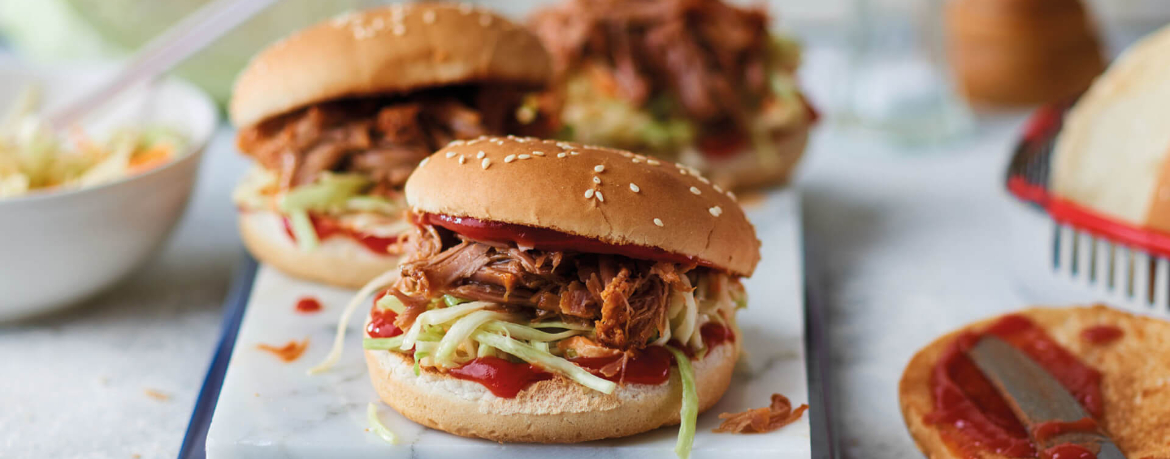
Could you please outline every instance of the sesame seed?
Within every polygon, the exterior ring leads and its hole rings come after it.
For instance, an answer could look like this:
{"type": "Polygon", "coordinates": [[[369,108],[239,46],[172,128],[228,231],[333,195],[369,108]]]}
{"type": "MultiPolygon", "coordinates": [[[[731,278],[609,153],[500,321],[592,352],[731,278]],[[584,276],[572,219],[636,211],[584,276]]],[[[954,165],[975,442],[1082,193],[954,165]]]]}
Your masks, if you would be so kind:
{"type": "Polygon", "coordinates": [[[593,182],[596,184],[601,184],[601,179],[598,177],[594,176],[593,178],[593,182]]]}
{"type": "Polygon", "coordinates": [[[601,191],[597,191],[595,194],[596,198],[601,202],[603,202],[605,201],[603,195],[601,191]]]}
{"type": "Polygon", "coordinates": [[[564,158],[568,155],[566,153],[562,152],[557,154],[557,158],[564,158]]]}
{"type": "Polygon", "coordinates": [[[481,167],[486,170],[491,164],[491,162],[490,158],[484,158],[481,163],[481,167]]]}
{"type": "Polygon", "coordinates": [[[430,158],[431,157],[427,157],[420,161],[420,162],[418,166],[420,168],[426,165],[430,158]]]}
{"type": "Polygon", "coordinates": [[[485,152],[483,151],[479,151],[476,156],[477,159],[483,159],[485,156],[485,152]]]}
{"type": "Polygon", "coordinates": [[[685,175],[689,174],[688,173],[686,169],[683,169],[681,168],[677,170],[679,170],[680,174],[685,175]]]}
{"type": "Polygon", "coordinates": [[[605,168],[604,165],[598,165],[594,167],[594,171],[598,173],[599,173],[603,172],[605,168]]]}
{"type": "Polygon", "coordinates": [[[726,194],[731,200],[736,201],[737,201],[737,197],[733,192],[729,191],[728,190],[726,194]]]}
{"type": "Polygon", "coordinates": [[[698,178],[702,183],[706,184],[710,184],[710,180],[705,177],[701,176],[698,177],[698,178]]]}
{"type": "Polygon", "coordinates": [[[716,191],[721,193],[725,191],[717,184],[716,184],[712,186],[716,191]]]}
{"type": "Polygon", "coordinates": [[[721,207],[717,206],[716,206],[709,208],[709,212],[714,216],[717,217],[721,215],[722,211],[721,207]]]}
{"type": "Polygon", "coordinates": [[[518,157],[518,159],[524,160],[532,158],[531,157],[531,155],[527,154],[519,154],[518,157]]]}
{"type": "Polygon", "coordinates": [[[636,193],[640,191],[639,187],[635,184],[634,183],[630,183],[629,186],[630,190],[636,193]]]}
{"type": "Polygon", "coordinates": [[[492,18],[490,15],[484,14],[479,17],[479,21],[478,21],[481,26],[489,26],[492,22],[492,18]]]}
{"type": "Polygon", "coordinates": [[[632,162],[636,164],[641,162],[643,161],[637,158],[633,158],[632,161],[632,162]]]}
{"type": "Polygon", "coordinates": [[[428,24],[433,24],[435,21],[435,13],[432,9],[431,11],[426,11],[423,16],[423,21],[428,24]]]}
{"type": "Polygon", "coordinates": [[[584,196],[588,199],[593,197],[595,192],[595,190],[591,189],[589,189],[585,192],[584,196]]]}
{"type": "Polygon", "coordinates": [[[651,158],[652,159],[648,159],[647,162],[649,165],[656,166],[661,164],[659,161],[651,158]]]}
{"type": "Polygon", "coordinates": [[[627,151],[624,151],[620,153],[626,158],[630,158],[634,156],[633,153],[631,153],[627,151]]]}
{"type": "Polygon", "coordinates": [[[449,142],[448,146],[453,146],[462,145],[466,143],[464,140],[454,140],[450,142],[449,142]]]}
{"type": "Polygon", "coordinates": [[[450,151],[445,154],[446,158],[453,158],[457,153],[453,151],[450,151]]]}
{"type": "Polygon", "coordinates": [[[459,156],[459,164],[464,164],[466,161],[466,157],[462,156],[459,156]]]}
{"type": "Polygon", "coordinates": [[[532,154],[536,156],[544,157],[545,155],[545,153],[541,151],[533,151],[532,154]]]}
{"type": "Polygon", "coordinates": [[[516,155],[512,154],[514,155],[509,155],[505,157],[504,161],[506,162],[504,163],[510,163],[516,160],[516,155]]]}
{"type": "Polygon", "coordinates": [[[700,195],[701,194],[701,190],[700,190],[696,187],[693,186],[689,188],[691,192],[696,195],[700,195]]]}
{"type": "Polygon", "coordinates": [[[393,29],[392,28],[392,33],[397,36],[402,36],[405,34],[406,30],[404,26],[400,25],[395,25],[393,29]]]}
{"type": "Polygon", "coordinates": [[[664,227],[663,221],[658,218],[654,218],[653,221],[654,224],[659,227],[664,227]]]}
{"type": "Polygon", "coordinates": [[[574,156],[579,155],[579,152],[577,151],[570,151],[569,154],[574,156]]]}

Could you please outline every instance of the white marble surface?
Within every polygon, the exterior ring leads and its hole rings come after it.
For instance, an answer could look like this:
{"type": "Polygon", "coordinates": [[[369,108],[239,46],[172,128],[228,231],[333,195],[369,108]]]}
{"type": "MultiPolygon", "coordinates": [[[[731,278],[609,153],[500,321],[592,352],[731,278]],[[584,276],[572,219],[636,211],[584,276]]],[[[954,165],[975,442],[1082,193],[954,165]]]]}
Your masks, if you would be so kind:
{"type": "MultiPolygon", "coordinates": [[[[292,280],[269,268],[262,268],[257,278],[208,437],[208,459],[263,458],[373,458],[406,457],[429,458],[453,457],[457,452],[466,457],[601,457],[673,458],[677,427],[667,427],[626,439],[562,446],[499,444],[488,441],[462,438],[416,425],[380,403],[370,384],[360,346],[360,318],[353,319],[342,360],[328,374],[308,376],[305,371],[326,356],[340,310],[352,292],[292,280]],[[307,337],[310,343],[304,357],[287,364],[256,348],[259,343],[278,345],[307,337]],[[383,421],[402,438],[399,444],[391,446],[367,431],[366,403],[378,402],[383,421]],[[327,308],[319,314],[309,315],[294,313],[293,304],[304,295],[318,297],[327,308]]],[[[793,191],[774,194],[752,210],[763,245],[764,256],[755,276],[745,282],[749,295],[749,308],[739,313],[747,356],[725,397],[699,420],[692,458],[701,459],[741,453],[747,457],[810,458],[808,417],[775,432],[759,435],[712,434],[719,412],[735,412],[766,405],[772,392],[784,393],[796,404],[808,401],[803,356],[802,278],[800,274],[798,201],[793,191]]]]}

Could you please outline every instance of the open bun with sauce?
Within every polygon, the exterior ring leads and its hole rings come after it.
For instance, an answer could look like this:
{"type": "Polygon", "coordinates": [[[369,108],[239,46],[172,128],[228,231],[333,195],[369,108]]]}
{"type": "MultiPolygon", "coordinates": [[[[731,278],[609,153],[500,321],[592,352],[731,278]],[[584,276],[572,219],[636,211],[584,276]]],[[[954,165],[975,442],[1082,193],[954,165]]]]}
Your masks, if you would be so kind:
{"type": "MultiPolygon", "coordinates": [[[[1113,439],[1121,450],[1130,458],[1170,458],[1170,391],[1165,382],[1170,375],[1170,323],[1098,305],[1093,307],[1035,308],[974,323],[937,339],[914,355],[904,372],[899,387],[901,409],[909,431],[922,452],[931,459],[971,458],[990,459],[1039,457],[1023,429],[1005,407],[995,408],[1003,399],[974,396],[979,390],[981,376],[972,364],[955,359],[956,344],[965,337],[999,329],[996,333],[1016,347],[1041,342],[1019,337],[1038,330],[1052,343],[1072,357],[1076,363],[1059,365],[1038,358],[1039,363],[1056,376],[1093,415],[1098,426],[1113,439]],[[981,429],[981,422],[959,414],[959,405],[952,403],[940,410],[939,399],[942,395],[972,403],[979,416],[992,421],[986,431],[1007,438],[1007,442],[977,444],[977,434],[957,427],[962,421],[971,429],[981,429]],[[955,381],[961,392],[943,390],[939,383],[944,373],[948,381],[955,381]],[[1084,367],[1079,373],[1069,368],[1084,367]],[[1070,375],[1068,380],[1062,378],[1061,372],[1070,375]],[[1077,379],[1081,384],[1065,382],[1077,379]],[[1096,386],[1083,381],[1097,381],[1096,386]]],[[[1036,360],[1034,353],[1024,350],[1036,360]]]]}
{"type": "Polygon", "coordinates": [[[232,121],[240,129],[237,139],[239,150],[256,161],[256,168],[237,189],[234,198],[243,214],[253,212],[284,220],[289,234],[276,234],[295,245],[262,240],[274,232],[258,230],[249,217],[240,221],[248,249],[262,261],[296,276],[355,288],[370,280],[369,274],[393,268],[397,256],[384,251],[407,226],[400,217],[405,207],[402,188],[406,179],[421,159],[453,140],[508,133],[544,134],[549,128],[530,106],[535,95],[551,79],[551,62],[536,36],[498,14],[468,5],[421,3],[395,5],[341,15],[293,34],[259,53],[237,79],[229,109],[232,121]],[[382,269],[368,270],[345,268],[350,249],[369,249],[382,269]],[[324,247],[327,239],[347,239],[331,245],[339,250],[324,247]]]}
{"type": "Polygon", "coordinates": [[[791,38],[769,29],[771,20],[762,7],[743,7],[719,0],[686,1],[562,0],[561,4],[539,10],[530,19],[531,26],[552,55],[556,76],[552,99],[557,102],[562,138],[627,149],[694,166],[723,187],[733,189],[781,185],[788,181],[805,149],[809,129],[817,117],[797,85],[795,74],[800,62],[800,46],[791,38]]]}
{"type": "Polygon", "coordinates": [[[735,311],[747,303],[740,279],[752,274],[759,259],[759,241],[734,196],[687,167],[620,150],[524,137],[486,137],[452,143],[420,164],[405,186],[413,230],[402,240],[404,256],[394,279],[376,300],[367,320],[364,345],[372,383],[385,402],[419,423],[455,434],[504,441],[563,443],[625,436],[680,422],[692,431],[697,413],[711,407],[725,392],[741,349],[735,311]]]}

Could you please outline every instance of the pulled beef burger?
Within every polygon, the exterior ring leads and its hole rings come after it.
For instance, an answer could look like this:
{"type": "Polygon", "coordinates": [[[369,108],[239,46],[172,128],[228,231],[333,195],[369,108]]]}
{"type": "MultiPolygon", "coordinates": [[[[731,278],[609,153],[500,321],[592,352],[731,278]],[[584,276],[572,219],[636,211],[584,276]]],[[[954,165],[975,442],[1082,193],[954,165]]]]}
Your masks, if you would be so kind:
{"type": "Polygon", "coordinates": [[[800,61],[800,47],[791,39],[768,30],[769,18],[764,9],[739,7],[716,0],[567,0],[563,4],[535,13],[530,24],[552,55],[556,77],[556,96],[563,138],[647,152],[664,159],[678,161],[699,168],[717,183],[729,189],[781,184],[787,181],[804,150],[815,115],[796,84],[795,73],[800,61]]]}
{"type": "Polygon", "coordinates": [[[405,256],[393,275],[374,281],[388,287],[378,296],[366,322],[364,346],[372,382],[383,401],[416,422],[455,434],[498,441],[563,443],[626,436],[680,422],[680,455],[689,451],[697,414],[711,407],[727,389],[740,349],[735,312],[747,302],[740,278],[751,275],[759,259],[759,240],[735,198],[691,168],[619,150],[530,138],[489,137],[452,143],[421,164],[405,185],[412,229],[401,243],[405,256]]]}
{"type": "Polygon", "coordinates": [[[551,77],[551,62],[536,37],[523,28],[494,13],[465,5],[431,4],[403,4],[344,15],[316,25],[276,43],[257,55],[237,80],[230,106],[231,119],[239,127],[238,148],[257,163],[233,195],[241,211],[240,228],[246,245],[257,258],[294,276],[357,288],[395,265],[397,257],[391,253],[399,233],[410,227],[400,219],[404,208],[402,186],[422,158],[453,140],[468,139],[487,134],[544,132],[530,101],[551,77]]]}

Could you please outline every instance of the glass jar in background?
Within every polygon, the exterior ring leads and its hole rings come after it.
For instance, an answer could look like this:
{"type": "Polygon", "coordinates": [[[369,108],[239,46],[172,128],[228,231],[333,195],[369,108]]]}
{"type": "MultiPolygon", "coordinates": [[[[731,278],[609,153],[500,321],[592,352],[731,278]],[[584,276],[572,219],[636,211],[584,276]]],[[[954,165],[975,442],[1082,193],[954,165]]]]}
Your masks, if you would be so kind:
{"type": "Polygon", "coordinates": [[[930,146],[957,139],[970,130],[973,124],[972,116],[964,103],[958,98],[946,62],[942,36],[941,2],[934,0],[850,0],[848,72],[843,105],[837,119],[846,126],[881,136],[889,141],[910,146],[930,146]]]}

